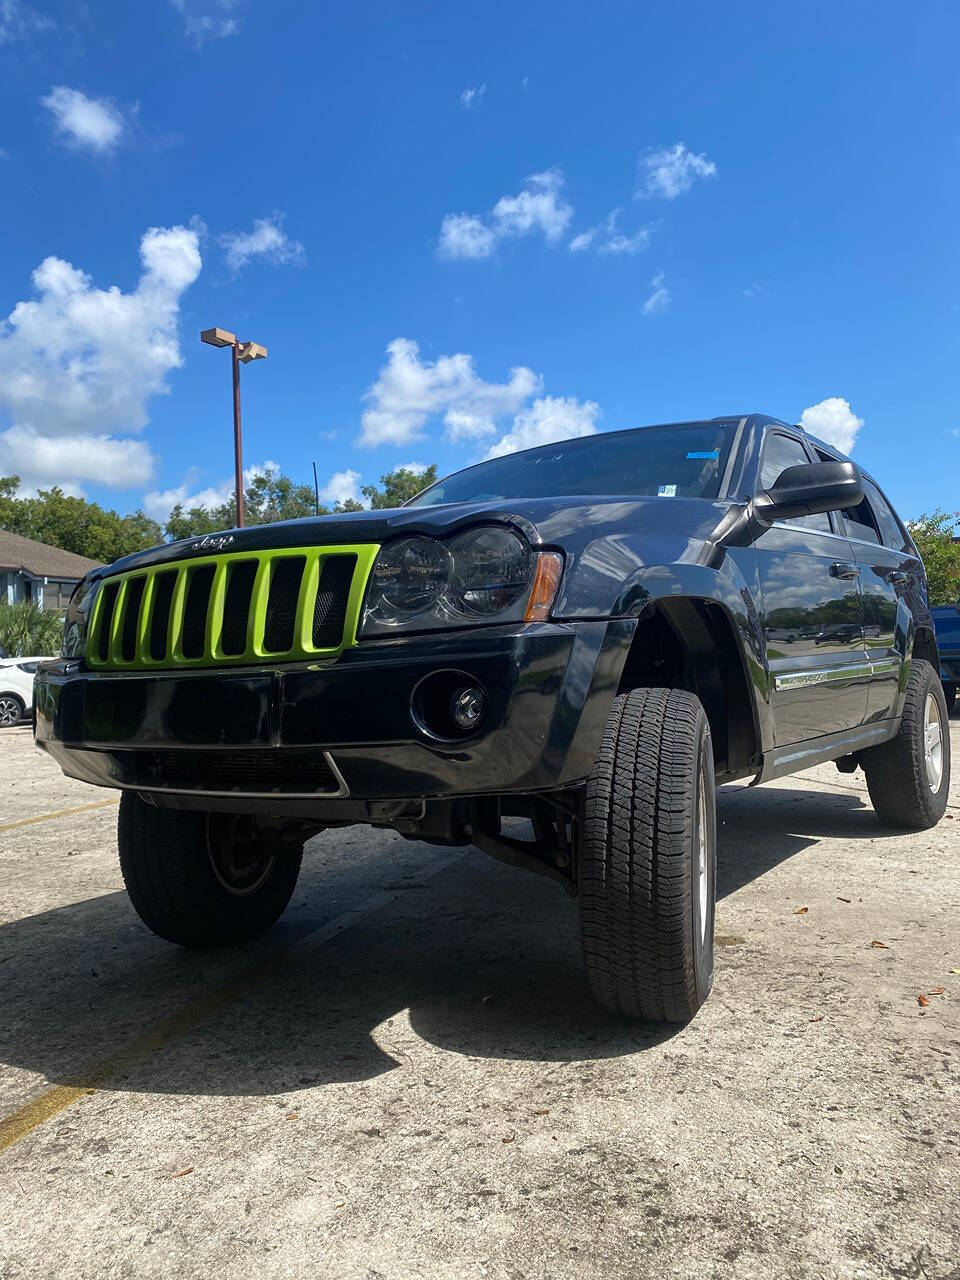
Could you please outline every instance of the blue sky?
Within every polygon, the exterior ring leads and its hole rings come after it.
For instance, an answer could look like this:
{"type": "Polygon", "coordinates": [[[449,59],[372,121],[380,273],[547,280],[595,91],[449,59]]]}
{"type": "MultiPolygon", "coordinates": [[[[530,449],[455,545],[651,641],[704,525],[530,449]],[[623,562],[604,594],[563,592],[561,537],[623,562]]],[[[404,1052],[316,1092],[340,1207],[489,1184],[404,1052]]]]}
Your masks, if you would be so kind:
{"type": "Polygon", "coordinates": [[[28,488],[55,482],[124,510],[143,504],[160,517],[175,499],[224,494],[232,471],[228,354],[199,345],[199,328],[217,324],[269,346],[269,360],[244,369],[245,462],[271,461],[306,481],[314,458],[328,496],[344,495],[399,463],[437,461],[443,473],[490,453],[569,434],[754,409],[809,423],[849,445],[906,515],[960,504],[960,290],[957,277],[960,137],[956,64],[960,14],[955,4],[664,5],[330,0],[313,5],[242,0],[167,0],[130,4],[0,1],[0,396],[0,472],[20,471],[28,488]]]}

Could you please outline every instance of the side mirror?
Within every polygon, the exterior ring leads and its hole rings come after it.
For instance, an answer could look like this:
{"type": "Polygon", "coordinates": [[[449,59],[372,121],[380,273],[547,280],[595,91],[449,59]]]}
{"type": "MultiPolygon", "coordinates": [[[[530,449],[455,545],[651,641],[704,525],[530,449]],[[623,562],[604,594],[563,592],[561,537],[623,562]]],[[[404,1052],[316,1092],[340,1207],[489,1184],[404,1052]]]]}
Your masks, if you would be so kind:
{"type": "Polygon", "coordinates": [[[786,468],[771,487],[757,495],[753,504],[753,514],[766,524],[781,520],[855,507],[863,501],[864,495],[862,478],[858,467],[852,462],[829,461],[796,465],[786,468]]]}

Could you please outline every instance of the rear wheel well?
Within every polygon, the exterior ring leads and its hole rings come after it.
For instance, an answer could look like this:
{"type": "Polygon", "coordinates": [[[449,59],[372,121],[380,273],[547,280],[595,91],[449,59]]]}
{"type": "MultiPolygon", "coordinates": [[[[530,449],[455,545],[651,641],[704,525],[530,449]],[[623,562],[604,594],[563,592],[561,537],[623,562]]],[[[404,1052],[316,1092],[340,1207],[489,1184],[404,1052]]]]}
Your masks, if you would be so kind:
{"type": "Polygon", "coordinates": [[[930,627],[921,626],[917,628],[914,637],[912,649],[912,658],[925,659],[934,669],[939,674],[940,666],[939,653],[934,633],[930,627]]]}
{"type": "Polygon", "coordinates": [[[711,600],[686,598],[658,601],[641,616],[621,676],[618,694],[637,688],[683,688],[697,695],[704,707],[710,725],[716,774],[721,781],[750,775],[759,768],[760,744],[753,704],[741,647],[731,617],[722,606],[711,600]]]}

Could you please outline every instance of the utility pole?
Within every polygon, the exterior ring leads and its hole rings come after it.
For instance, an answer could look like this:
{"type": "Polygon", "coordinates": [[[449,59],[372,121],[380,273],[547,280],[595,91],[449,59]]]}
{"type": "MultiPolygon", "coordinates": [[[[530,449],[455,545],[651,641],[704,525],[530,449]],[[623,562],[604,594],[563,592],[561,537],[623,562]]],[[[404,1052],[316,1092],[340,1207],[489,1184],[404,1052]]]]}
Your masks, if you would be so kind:
{"type": "Polygon", "coordinates": [[[267,348],[256,342],[239,342],[235,334],[217,327],[201,331],[200,338],[203,343],[217,347],[230,347],[232,352],[232,377],[236,511],[236,526],[241,529],[244,525],[244,509],[240,380],[240,364],[267,358],[267,348]]]}

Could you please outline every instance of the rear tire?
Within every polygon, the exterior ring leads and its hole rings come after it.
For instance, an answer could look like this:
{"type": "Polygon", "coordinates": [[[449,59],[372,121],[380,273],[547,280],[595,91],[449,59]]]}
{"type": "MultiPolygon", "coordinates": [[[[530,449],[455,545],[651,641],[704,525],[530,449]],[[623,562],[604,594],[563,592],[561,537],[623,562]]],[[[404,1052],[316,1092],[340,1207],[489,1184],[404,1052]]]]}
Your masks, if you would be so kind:
{"type": "Polygon", "coordinates": [[[616,698],[594,769],[587,785],[579,865],[581,934],[589,985],[594,998],[603,1008],[623,1016],[671,1022],[690,1020],[707,998],[712,985],[716,857],[715,781],[710,730],[701,702],[690,693],[678,690],[638,689],[616,698]]]}
{"type": "Polygon", "coordinates": [[[25,713],[25,704],[17,695],[9,693],[0,695],[0,727],[13,727],[20,723],[25,713]]]}
{"type": "Polygon", "coordinates": [[[937,824],[945,812],[950,782],[950,739],[947,709],[942,686],[932,666],[926,660],[912,660],[905,696],[900,730],[894,739],[860,754],[860,760],[865,772],[869,794],[878,818],[887,825],[907,829],[927,829],[937,824]]]}
{"type": "Polygon", "coordinates": [[[146,803],[135,792],[122,793],[118,823],[118,846],[122,876],[133,906],[147,927],[165,940],[189,947],[208,947],[238,943],[256,937],[272,926],[284,911],[295,888],[301,864],[302,850],[274,852],[262,839],[258,840],[251,820],[240,816],[162,809],[146,803]]]}

